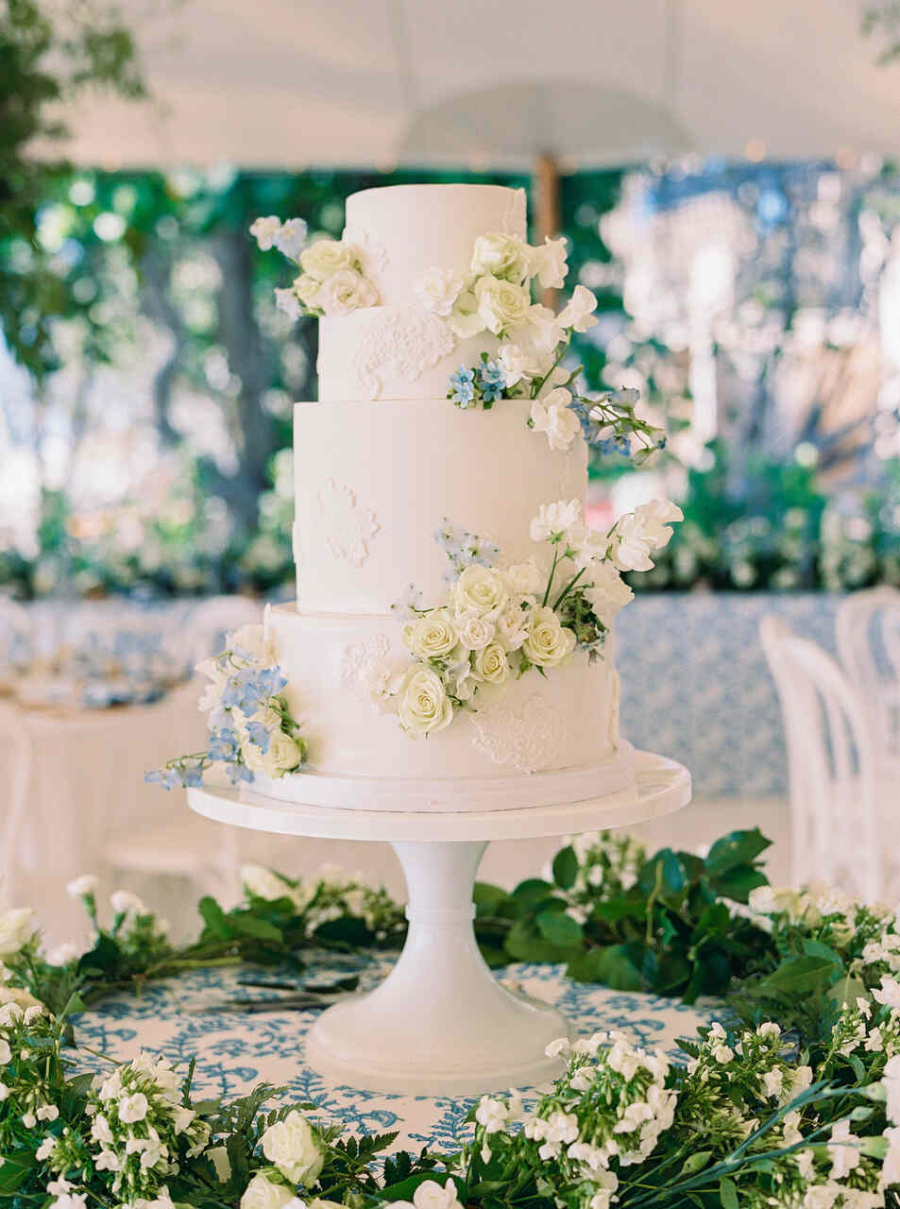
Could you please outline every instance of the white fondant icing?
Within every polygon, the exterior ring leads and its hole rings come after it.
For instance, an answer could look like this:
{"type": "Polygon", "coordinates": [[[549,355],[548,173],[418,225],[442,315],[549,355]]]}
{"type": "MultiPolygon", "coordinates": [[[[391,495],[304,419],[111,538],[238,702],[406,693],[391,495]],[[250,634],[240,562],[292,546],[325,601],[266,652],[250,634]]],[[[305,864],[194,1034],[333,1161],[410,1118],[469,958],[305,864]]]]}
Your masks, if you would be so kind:
{"type": "Polygon", "coordinates": [[[493,703],[483,710],[475,710],[468,715],[476,733],[472,741],[474,746],[488,755],[498,765],[527,773],[531,773],[557,767],[565,736],[565,717],[547,701],[545,696],[534,694],[515,708],[502,702],[493,703]]]}
{"type": "Polygon", "coordinates": [[[316,498],[318,506],[318,522],[322,527],[325,540],[334,558],[342,560],[357,568],[361,568],[369,553],[368,543],[381,529],[374,512],[360,505],[355,490],[329,476],[318,490],[316,498]]]}
{"type": "Polygon", "coordinates": [[[390,637],[384,633],[379,633],[360,641],[348,643],[342,649],[340,667],[340,684],[354,688],[359,693],[365,695],[364,679],[366,671],[374,665],[388,658],[390,654],[390,637]]]}
{"type": "Polygon", "coordinates": [[[364,190],[348,197],[346,209],[346,225],[353,232],[364,232],[369,244],[391,249],[387,262],[376,272],[380,299],[383,305],[404,305],[414,298],[414,286],[431,267],[446,268],[463,275],[469,271],[475,239],[482,234],[502,231],[525,239],[526,233],[524,206],[516,191],[500,186],[451,184],[447,185],[403,185],[364,190]]]}
{"type": "Polygon", "coordinates": [[[552,451],[527,428],[528,400],[500,400],[492,410],[460,410],[445,398],[427,400],[297,404],[294,418],[297,531],[304,562],[298,566],[298,599],[302,610],[385,614],[410,582],[422,593],[425,607],[439,603],[445,594],[449,560],[434,534],[446,522],[480,535],[490,535],[508,562],[520,562],[539,551],[529,536],[530,523],[542,504],[558,499],[560,482],[572,481],[573,489],[567,498],[583,498],[586,486],[587,449],[580,435],[566,451],[552,451]],[[349,532],[324,524],[318,493],[328,480],[347,484],[342,506],[349,532]],[[357,528],[368,516],[380,526],[373,541],[357,528]],[[334,542],[349,557],[335,557],[334,542]],[[358,499],[366,511],[348,506],[358,499]]]}

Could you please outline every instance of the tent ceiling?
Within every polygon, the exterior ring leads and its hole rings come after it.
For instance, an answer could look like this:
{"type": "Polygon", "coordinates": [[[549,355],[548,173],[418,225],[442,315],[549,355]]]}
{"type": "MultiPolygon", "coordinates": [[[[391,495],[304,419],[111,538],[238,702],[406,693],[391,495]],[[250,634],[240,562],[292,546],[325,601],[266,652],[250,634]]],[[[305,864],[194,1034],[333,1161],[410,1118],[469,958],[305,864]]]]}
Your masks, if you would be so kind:
{"type": "Polygon", "coordinates": [[[859,35],[860,3],[855,0],[757,0],[751,5],[725,0],[448,0],[185,0],[147,16],[142,0],[125,0],[133,9],[155,103],[135,106],[98,98],[70,112],[71,156],[80,163],[112,166],[232,163],[250,167],[389,166],[399,162],[525,168],[535,150],[550,150],[589,166],[693,149],[705,154],[743,155],[748,145],[776,157],[831,156],[838,152],[900,154],[900,66],[875,67],[876,48],[859,35]]]}

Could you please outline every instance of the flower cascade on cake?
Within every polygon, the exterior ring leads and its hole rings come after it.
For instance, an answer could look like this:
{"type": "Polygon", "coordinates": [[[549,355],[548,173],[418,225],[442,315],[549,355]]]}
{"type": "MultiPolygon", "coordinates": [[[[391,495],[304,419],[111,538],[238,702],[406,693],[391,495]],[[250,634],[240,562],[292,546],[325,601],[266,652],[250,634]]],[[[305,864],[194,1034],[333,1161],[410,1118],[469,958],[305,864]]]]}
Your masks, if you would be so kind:
{"type": "Polygon", "coordinates": [[[201,786],[206,771],[215,766],[223,768],[233,784],[252,780],[255,772],[278,778],[300,769],[306,758],[306,743],[282,693],[288,681],[274,660],[274,654],[261,626],[245,625],[227,638],[225,649],[217,655],[201,662],[196,669],[210,680],[200,699],[199,708],[207,713],[209,737],[207,750],[171,759],[163,768],[146,773],[145,780],[167,788],[201,786]]]}
{"type": "Polygon", "coordinates": [[[577,646],[594,659],[600,657],[615,615],[634,595],[620,573],[652,568],[651,552],[664,548],[673,534],[670,522],[682,519],[680,507],[657,499],[624,516],[606,533],[585,526],[578,500],[560,501],[543,506],[531,522],[531,539],[540,547],[534,560],[495,568],[496,547],[448,523],[437,535],[454,568],[446,601],[434,608],[417,608],[414,589],[401,606],[412,616],[403,636],[413,660],[405,665],[388,657],[370,662],[364,670],[364,686],[378,709],[395,712],[404,731],[413,738],[434,734],[451,723],[457,711],[485,705],[511,679],[535,670],[543,675],[569,662],[577,646]]]}

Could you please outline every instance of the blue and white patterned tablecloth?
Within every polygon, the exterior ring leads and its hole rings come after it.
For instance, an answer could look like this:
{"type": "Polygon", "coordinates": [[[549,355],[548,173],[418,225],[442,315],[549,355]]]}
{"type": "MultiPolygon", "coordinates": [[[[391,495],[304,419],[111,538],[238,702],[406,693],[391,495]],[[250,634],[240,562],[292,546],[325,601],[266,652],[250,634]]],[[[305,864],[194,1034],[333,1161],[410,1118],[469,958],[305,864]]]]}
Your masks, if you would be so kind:
{"type": "MultiPolygon", "coordinates": [[[[468,1137],[464,1120],[472,1100],[452,1097],[410,1097],[363,1091],[332,1084],[304,1065],[303,1036],[316,1018],[314,1013],[297,1011],[253,1014],[196,1012],[201,1005],[249,994],[237,979],[257,977],[245,967],[240,975],[234,970],[203,970],[148,987],[140,998],[126,992],[109,998],[75,1020],[77,1043],[124,1062],[143,1048],[163,1055],[171,1061],[186,1065],[193,1055],[198,1059],[193,1088],[198,1097],[243,1094],[261,1080],[288,1087],[287,1100],[316,1103],[324,1123],[341,1122],[347,1133],[399,1131],[393,1148],[417,1150],[427,1144],[453,1148],[468,1137]]],[[[500,973],[504,981],[521,986],[527,993],[556,1005],[572,1021],[579,1033],[589,1034],[600,1029],[622,1029],[635,1043],[664,1049],[673,1058],[679,1056],[676,1038],[693,1035],[699,1025],[715,1018],[715,1013],[686,1007],[678,1001],[642,994],[622,993],[565,979],[562,966],[515,965],[500,973]]],[[[332,957],[317,964],[306,975],[312,982],[348,972],[349,960],[342,965],[332,957]]],[[[383,960],[367,967],[363,985],[377,983],[391,963],[383,960]]],[[[84,1070],[103,1070],[105,1062],[81,1050],[80,1061],[84,1070]]]]}

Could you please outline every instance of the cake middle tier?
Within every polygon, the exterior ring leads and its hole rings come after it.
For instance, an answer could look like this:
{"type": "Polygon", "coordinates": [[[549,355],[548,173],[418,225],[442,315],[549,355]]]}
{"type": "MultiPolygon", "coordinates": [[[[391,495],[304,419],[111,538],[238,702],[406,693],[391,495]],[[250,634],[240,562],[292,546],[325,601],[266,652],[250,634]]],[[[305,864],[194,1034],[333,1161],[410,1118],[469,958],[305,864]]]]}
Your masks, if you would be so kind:
{"type": "Polygon", "coordinates": [[[452,564],[438,534],[448,524],[499,548],[502,563],[520,562],[534,556],[539,548],[530,540],[530,523],[542,505],[561,499],[584,499],[587,480],[587,447],[579,435],[566,451],[550,450],[546,437],[528,428],[529,401],[504,399],[487,411],[473,408],[462,411],[443,398],[368,402],[296,403],[294,421],[296,514],[293,547],[296,566],[298,610],[329,613],[386,613],[412,586],[428,608],[443,601],[452,564]]]}

